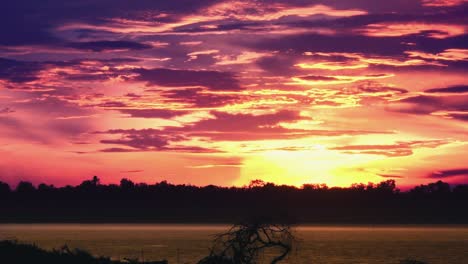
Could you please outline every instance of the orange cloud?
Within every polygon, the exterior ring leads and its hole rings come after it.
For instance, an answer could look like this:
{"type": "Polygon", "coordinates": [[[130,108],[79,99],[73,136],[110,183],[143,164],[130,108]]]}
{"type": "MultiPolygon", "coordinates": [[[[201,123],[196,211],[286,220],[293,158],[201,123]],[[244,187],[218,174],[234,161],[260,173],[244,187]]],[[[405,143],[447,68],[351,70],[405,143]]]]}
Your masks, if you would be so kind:
{"type": "Polygon", "coordinates": [[[302,7],[296,7],[283,4],[272,4],[266,5],[248,1],[230,1],[220,3],[207,8],[206,12],[211,16],[219,16],[229,18],[234,18],[242,20],[261,21],[275,20],[283,17],[290,16],[306,17],[316,15],[324,15],[336,17],[347,17],[367,14],[366,11],[355,9],[346,10],[346,9],[341,10],[323,5],[313,5],[302,7]]]}
{"type": "Polygon", "coordinates": [[[464,3],[468,2],[467,0],[422,0],[422,4],[425,6],[443,7],[446,6],[455,6],[460,5],[464,3]]]}
{"type": "Polygon", "coordinates": [[[428,140],[426,141],[418,141],[400,142],[396,142],[396,144],[390,145],[353,145],[330,148],[330,150],[336,150],[343,151],[348,154],[359,154],[378,155],[382,155],[390,157],[408,156],[413,154],[413,149],[418,148],[436,148],[440,146],[449,143],[444,140],[428,140]]]}
{"type": "Polygon", "coordinates": [[[243,52],[240,53],[242,54],[232,56],[228,55],[216,55],[213,57],[219,61],[215,63],[217,64],[215,65],[226,65],[245,64],[252,63],[258,59],[264,57],[271,56],[274,54],[266,53],[262,53],[247,51],[243,52]]]}
{"type": "Polygon", "coordinates": [[[411,58],[412,57],[435,60],[456,61],[464,61],[468,60],[468,49],[448,49],[440,53],[434,54],[418,51],[408,51],[404,53],[408,54],[411,58]]]}
{"type": "Polygon", "coordinates": [[[368,36],[377,37],[397,37],[401,36],[414,34],[427,33],[428,37],[439,39],[458,36],[465,34],[467,30],[467,26],[461,25],[443,24],[429,23],[411,22],[403,24],[395,23],[385,23],[371,24],[362,29],[356,29],[355,32],[368,36]]]}
{"type": "MultiPolygon", "coordinates": [[[[304,69],[311,69],[330,70],[334,71],[339,70],[350,70],[367,68],[372,65],[381,65],[397,67],[418,66],[426,65],[441,66],[447,66],[441,63],[432,61],[427,61],[419,58],[424,58],[420,57],[417,59],[397,59],[389,57],[372,57],[357,53],[334,53],[312,52],[305,52],[304,55],[309,56],[316,56],[328,58],[332,58],[324,62],[306,62],[297,64],[294,66],[304,69]],[[340,61],[333,61],[332,57],[342,57],[350,60],[344,62],[340,61]]],[[[433,58],[423,57],[426,59],[431,59],[433,58]]],[[[410,56],[411,57],[417,57],[415,56],[410,56]]]]}
{"type": "Polygon", "coordinates": [[[389,78],[395,76],[394,74],[370,74],[372,75],[352,76],[337,75],[329,76],[319,76],[311,75],[292,77],[293,83],[287,83],[293,85],[329,85],[340,84],[351,83],[360,81],[380,79],[389,78]]]}

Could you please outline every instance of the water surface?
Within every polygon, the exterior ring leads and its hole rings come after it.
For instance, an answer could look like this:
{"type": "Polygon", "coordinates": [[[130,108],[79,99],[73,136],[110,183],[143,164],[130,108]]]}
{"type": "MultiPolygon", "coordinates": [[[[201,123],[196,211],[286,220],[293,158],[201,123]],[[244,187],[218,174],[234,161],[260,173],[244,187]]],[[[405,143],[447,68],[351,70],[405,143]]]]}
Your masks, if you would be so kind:
{"type": "MultiPolygon", "coordinates": [[[[459,264],[468,263],[468,226],[458,226],[436,227],[430,226],[302,226],[295,229],[299,242],[291,257],[284,264],[356,264],[399,263],[399,260],[409,258],[422,260],[432,264],[459,264]]],[[[72,248],[78,248],[85,249],[96,255],[110,256],[115,259],[132,258],[138,258],[148,260],[168,259],[170,264],[178,264],[193,263],[207,255],[214,235],[227,230],[230,226],[216,225],[166,225],[124,224],[5,224],[0,226],[0,239],[15,239],[25,242],[34,243],[46,249],[59,248],[65,244],[72,248]]]]}

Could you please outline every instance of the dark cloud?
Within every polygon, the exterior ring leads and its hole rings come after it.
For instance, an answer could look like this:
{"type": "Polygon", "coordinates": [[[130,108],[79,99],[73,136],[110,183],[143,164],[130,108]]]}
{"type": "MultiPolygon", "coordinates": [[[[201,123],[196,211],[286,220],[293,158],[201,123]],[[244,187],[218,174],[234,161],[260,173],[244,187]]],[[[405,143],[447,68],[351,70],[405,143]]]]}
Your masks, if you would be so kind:
{"type": "Polygon", "coordinates": [[[269,56],[258,59],[255,63],[262,69],[273,75],[278,76],[290,76],[296,73],[299,74],[300,71],[294,66],[297,62],[297,59],[301,57],[301,54],[287,54],[282,52],[273,56],[269,56]]]}
{"type": "Polygon", "coordinates": [[[300,113],[296,111],[283,110],[275,113],[259,115],[247,114],[232,114],[215,111],[210,113],[216,118],[214,119],[209,119],[200,121],[187,128],[193,131],[211,131],[224,132],[243,131],[247,132],[262,131],[285,131],[284,128],[278,126],[278,123],[283,122],[291,122],[301,120],[307,120],[312,118],[300,116],[300,113]]]}
{"type": "Polygon", "coordinates": [[[334,77],[328,76],[323,76],[311,75],[307,75],[305,76],[300,76],[296,77],[299,78],[303,80],[312,81],[332,81],[341,80],[339,79],[334,77]]]}
{"type": "MultiPolygon", "coordinates": [[[[414,96],[395,101],[389,104],[387,110],[400,112],[412,114],[430,114],[439,111],[443,111],[449,113],[449,118],[452,112],[464,112],[468,111],[468,106],[465,101],[468,100],[468,96],[462,95],[438,96],[416,95],[418,96],[414,96]]],[[[458,118],[463,120],[463,114],[458,118]]],[[[452,113],[455,115],[458,113],[452,113]]]]}
{"type": "Polygon", "coordinates": [[[468,176],[468,168],[460,168],[458,169],[444,170],[432,172],[429,176],[429,178],[445,178],[463,176],[468,176]]]}
{"type": "Polygon", "coordinates": [[[443,88],[435,88],[426,90],[423,92],[430,93],[468,93],[468,86],[466,85],[462,85],[458,86],[454,86],[443,88]]]}
{"type": "Polygon", "coordinates": [[[281,37],[263,38],[254,43],[246,43],[247,46],[261,50],[277,51],[276,50],[285,52],[291,50],[300,53],[312,51],[317,52],[360,52],[370,54],[390,55],[401,54],[408,48],[402,43],[404,40],[403,38],[385,37],[371,37],[352,35],[331,35],[309,34],[297,34],[281,37]]]}
{"type": "Polygon", "coordinates": [[[101,150],[100,151],[100,152],[117,153],[136,152],[140,150],[135,149],[121,148],[106,148],[101,150]]]}
{"type": "Polygon", "coordinates": [[[46,9],[43,4],[33,0],[20,0],[3,3],[0,12],[0,45],[35,45],[33,44],[60,45],[62,41],[54,32],[55,29],[67,23],[77,22],[98,25],[108,23],[109,19],[118,18],[151,20],[163,23],[178,21],[181,15],[193,13],[199,9],[217,2],[217,0],[190,0],[168,1],[141,0],[137,2],[128,0],[113,0],[81,1],[75,0],[69,1],[51,0],[47,2],[46,9]],[[172,14],[168,17],[157,17],[160,13],[172,14]]]}
{"type": "Polygon", "coordinates": [[[0,58],[0,79],[5,80],[16,83],[21,83],[33,81],[38,79],[38,73],[46,67],[41,64],[35,62],[21,61],[0,58]]]}
{"type": "Polygon", "coordinates": [[[404,177],[399,175],[383,174],[376,174],[379,176],[384,178],[397,179],[402,179],[406,177],[404,177]]]}
{"type": "Polygon", "coordinates": [[[240,90],[242,89],[238,81],[232,73],[227,72],[213,71],[179,70],[159,68],[157,69],[135,69],[134,72],[140,74],[135,80],[147,82],[150,85],[156,85],[172,87],[202,86],[212,90],[240,90]]]}
{"type": "Polygon", "coordinates": [[[94,106],[108,108],[114,108],[127,107],[128,105],[126,103],[118,101],[107,101],[96,105],[92,105],[94,106]]]}
{"type": "MultiPolygon", "coordinates": [[[[128,71],[116,69],[115,67],[109,67],[109,71],[102,71],[100,68],[104,66],[115,66],[121,63],[132,62],[136,60],[122,58],[120,59],[105,59],[101,60],[93,59],[94,60],[88,59],[45,61],[26,61],[0,58],[0,80],[6,80],[13,83],[24,83],[39,80],[41,71],[45,71],[50,68],[58,68],[59,70],[55,72],[56,76],[65,80],[74,81],[102,81],[117,77],[120,75],[128,74],[128,71]],[[73,74],[64,70],[67,68],[73,69],[73,74]],[[89,63],[93,63],[94,65],[90,67],[89,63]]],[[[44,88],[45,84],[39,83],[33,87],[40,88],[44,88]]]]}
{"type": "Polygon", "coordinates": [[[451,116],[449,117],[459,120],[464,121],[468,121],[468,113],[452,113],[448,115],[451,116]]]}
{"type": "Polygon", "coordinates": [[[211,149],[198,146],[194,146],[174,145],[173,143],[186,140],[187,138],[181,135],[177,135],[163,130],[147,129],[138,130],[134,129],[125,130],[121,129],[111,130],[104,132],[97,132],[100,134],[120,134],[122,138],[116,139],[111,139],[101,140],[100,143],[105,144],[113,144],[126,146],[131,148],[109,148],[101,150],[101,152],[124,152],[147,151],[171,151],[178,152],[201,153],[216,153],[221,151],[215,149],[211,149]]]}
{"type": "Polygon", "coordinates": [[[125,171],[119,171],[122,173],[137,173],[144,172],[144,170],[129,170],[125,171]]]}
{"type": "Polygon", "coordinates": [[[165,91],[162,92],[162,95],[169,99],[172,102],[181,103],[185,103],[190,104],[194,106],[203,108],[208,107],[217,107],[229,104],[234,103],[241,100],[240,96],[238,95],[215,94],[211,93],[204,93],[204,89],[198,88],[189,88],[185,89],[180,89],[165,91]]]}
{"type": "Polygon", "coordinates": [[[131,117],[148,118],[162,118],[167,119],[172,118],[177,116],[181,116],[186,114],[190,112],[186,111],[181,111],[165,109],[119,109],[119,111],[125,114],[129,114],[131,117]]]}
{"type": "Polygon", "coordinates": [[[70,43],[66,46],[76,49],[92,51],[97,52],[111,50],[109,51],[116,50],[140,50],[149,49],[153,46],[146,44],[140,43],[132,41],[93,41],[91,42],[78,42],[70,43]]]}
{"type": "Polygon", "coordinates": [[[103,140],[99,141],[104,144],[113,144],[124,145],[138,149],[144,150],[149,149],[154,149],[159,150],[168,145],[168,141],[164,138],[156,135],[150,134],[127,134],[121,139],[103,140]]]}
{"type": "Polygon", "coordinates": [[[404,94],[408,93],[408,90],[402,88],[390,87],[378,85],[374,84],[376,83],[369,82],[368,83],[362,84],[357,87],[359,92],[368,93],[375,93],[390,92],[398,94],[404,94]]]}
{"type": "MultiPolygon", "coordinates": [[[[169,135],[160,130],[152,129],[141,129],[143,130],[131,129],[126,130],[124,129],[116,129],[103,132],[99,132],[102,134],[121,135],[121,137],[117,139],[104,139],[100,141],[103,144],[109,144],[122,145],[133,148],[128,150],[135,151],[160,151],[165,149],[170,143],[169,141],[180,141],[185,139],[184,137],[176,135],[169,135]]],[[[110,152],[122,152],[122,149],[111,149],[114,151],[107,151],[110,152]]]]}
{"type": "Polygon", "coordinates": [[[463,35],[441,39],[431,38],[423,34],[389,37],[375,37],[352,34],[322,35],[320,34],[301,33],[291,35],[267,37],[253,40],[249,39],[240,39],[236,41],[239,44],[257,50],[268,51],[294,52],[300,54],[304,52],[332,52],[359,53],[371,55],[379,55],[390,56],[403,55],[406,50],[417,50],[430,53],[438,53],[448,49],[454,48],[463,49],[468,47],[468,35],[463,35]],[[413,43],[409,47],[407,43],[413,43]]]}
{"type": "Polygon", "coordinates": [[[40,113],[43,116],[48,116],[64,118],[69,117],[89,115],[93,113],[88,109],[81,107],[74,103],[54,97],[46,97],[44,98],[34,98],[24,102],[18,102],[13,104],[18,110],[22,110],[38,114],[40,113]]]}

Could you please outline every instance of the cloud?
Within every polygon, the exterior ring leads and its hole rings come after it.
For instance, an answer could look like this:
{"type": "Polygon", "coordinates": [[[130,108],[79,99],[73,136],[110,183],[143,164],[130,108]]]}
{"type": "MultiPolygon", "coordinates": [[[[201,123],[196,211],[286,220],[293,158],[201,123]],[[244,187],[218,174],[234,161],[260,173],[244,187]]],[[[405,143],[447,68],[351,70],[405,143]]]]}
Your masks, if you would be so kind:
{"type": "Polygon", "coordinates": [[[14,113],[15,111],[8,107],[4,108],[0,108],[0,114],[7,114],[14,113]]]}
{"type": "Polygon", "coordinates": [[[449,49],[455,50],[466,49],[467,34],[450,37],[442,39],[432,38],[422,35],[394,36],[366,36],[347,33],[345,34],[328,35],[307,33],[293,34],[254,39],[240,39],[236,41],[241,45],[259,51],[278,51],[287,53],[300,54],[307,52],[337,53],[358,53],[370,56],[399,56],[412,49],[417,49],[424,53],[439,53],[449,49]]]}
{"type": "Polygon", "coordinates": [[[455,6],[460,5],[467,2],[466,0],[422,0],[422,3],[424,6],[439,7],[455,6]]]}
{"type": "Polygon", "coordinates": [[[144,170],[129,170],[125,171],[120,171],[120,173],[137,173],[144,172],[144,170]]]}
{"type": "Polygon", "coordinates": [[[293,4],[288,6],[284,4],[276,3],[247,2],[243,1],[225,1],[207,8],[207,13],[212,16],[219,16],[227,18],[234,18],[239,20],[256,21],[269,21],[291,16],[306,17],[317,15],[344,17],[366,14],[366,11],[354,9],[350,10],[348,9],[338,10],[328,6],[313,3],[308,5],[306,4],[296,6],[293,4]]]}
{"type": "Polygon", "coordinates": [[[91,41],[89,42],[77,42],[69,43],[67,46],[75,49],[92,51],[94,52],[98,52],[112,50],[110,51],[121,50],[140,50],[149,49],[153,46],[146,44],[144,44],[132,41],[91,41]]]}
{"type": "Polygon", "coordinates": [[[351,83],[360,81],[380,79],[389,78],[395,76],[392,74],[371,74],[369,75],[343,76],[342,75],[326,76],[309,75],[293,77],[292,79],[294,82],[290,84],[303,85],[329,85],[340,84],[351,83]]]}
{"type": "Polygon", "coordinates": [[[197,107],[205,108],[214,107],[218,107],[241,101],[241,96],[233,94],[220,94],[208,92],[201,88],[189,88],[185,89],[174,89],[162,92],[161,95],[162,95],[169,99],[170,102],[188,104],[197,107]]]}
{"type": "Polygon", "coordinates": [[[219,50],[204,50],[202,51],[197,51],[188,53],[187,55],[189,58],[188,62],[189,61],[190,61],[198,59],[198,56],[203,55],[210,55],[214,54],[219,53],[219,50]]]}
{"type": "Polygon", "coordinates": [[[451,118],[463,121],[467,121],[468,123],[468,112],[464,113],[449,113],[445,116],[447,116],[451,118]]]}
{"type": "Polygon", "coordinates": [[[289,122],[301,120],[307,120],[311,118],[300,116],[300,112],[294,111],[283,110],[275,113],[258,115],[248,114],[231,114],[223,112],[214,111],[210,113],[214,116],[214,119],[208,119],[200,121],[187,128],[191,131],[215,131],[220,132],[227,131],[231,132],[236,131],[243,131],[247,132],[260,131],[265,131],[284,130],[277,125],[281,122],[289,122]]]}
{"type": "Polygon", "coordinates": [[[106,148],[99,151],[104,152],[130,152],[153,151],[187,152],[190,153],[217,153],[221,151],[218,149],[187,145],[174,145],[174,143],[188,140],[185,136],[172,133],[163,130],[149,129],[143,129],[139,130],[135,129],[117,129],[115,130],[110,130],[103,132],[96,132],[99,134],[121,135],[121,137],[117,139],[106,139],[100,140],[100,143],[105,144],[123,145],[131,148],[106,148]]]}
{"type": "Polygon", "coordinates": [[[93,106],[101,107],[106,108],[116,108],[125,107],[129,106],[124,102],[118,101],[107,101],[94,105],[93,106]]]}
{"type": "Polygon", "coordinates": [[[343,53],[335,52],[331,53],[315,52],[305,52],[304,55],[308,56],[310,59],[304,61],[295,65],[295,66],[305,70],[328,70],[332,71],[347,70],[354,70],[363,69],[371,67],[378,68],[392,68],[392,69],[404,67],[441,66],[445,66],[447,65],[429,60],[411,58],[403,58],[385,57],[379,56],[375,57],[357,53],[343,53]]]}
{"type": "Polygon", "coordinates": [[[468,59],[468,49],[451,49],[449,48],[435,54],[414,50],[407,51],[404,53],[409,55],[409,57],[422,58],[428,60],[436,60],[444,62],[451,61],[455,62],[462,61],[467,61],[468,59]]]}
{"type": "Polygon", "coordinates": [[[119,109],[119,111],[125,114],[129,114],[131,117],[148,118],[160,118],[167,119],[188,114],[190,112],[186,111],[181,111],[165,109],[119,109]]]}
{"type": "Polygon", "coordinates": [[[460,168],[456,169],[444,170],[436,171],[428,175],[429,178],[447,178],[464,176],[468,176],[468,168],[460,168]]]}
{"type": "Polygon", "coordinates": [[[99,141],[104,144],[113,144],[124,145],[138,149],[144,150],[151,149],[160,150],[167,145],[168,145],[168,141],[164,138],[150,134],[137,134],[139,135],[131,134],[126,134],[123,139],[103,140],[99,141]]]}
{"type": "Polygon", "coordinates": [[[376,174],[379,176],[384,178],[397,179],[402,179],[406,177],[404,177],[399,175],[385,174],[376,174]]]}
{"type": "Polygon", "coordinates": [[[285,125],[301,121],[313,120],[309,117],[303,116],[297,111],[282,110],[274,113],[269,113],[257,115],[251,114],[234,114],[216,111],[209,113],[215,118],[202,120],[184,127],[174,128],[167,127],[164,131],[167,133],[184,135],[189,138],[194,137],[200,137],[207,138],[213,141],[245,141],[260,140],[283,139],[292,139],[303,138],[313,136],[331,136],[354,135],[388,133],[380,131],[350,130],[322,130],[316,129],[314,130],[289,128],[285,125]]]}
{"type": "Polygon", "coordinates": [[[37,114],[41,114],[42,116],[57,117],[61,118],[66,117],[83,116],[87,116],[94,113],[89,109],[84,108],[75,103],[55,97],[49,97],[34,98],[26,101],[14,103],[15,108],[19,110],[26,111],[37,114]]]}
{"type": "Polygon", "coordinates": [[[248,64],[253,63],[257,60],[261,58],[269,56],[273,56],[273,54],[265,53],[260,53],[254,52],[246,51],[236,55],[216,55],[213,57],[219,61],[215,63],[217,64],[215,65],[229,65],[248,64]]]}
{"type": "Polygon", "coordinates": [[[155,85],[171,87],[185,87],[200,86],[205,87],[211,90],[241,90],[242,88],[239,82],[232,73],[216,71],[194,70],[179,70],[159,68],[155,69],[140,69],[135,69],[134,72],[139,74],[134,80],[146,82],[149,85],[155,85]]]}
{"type": "Polygon", "coordinates": [[[187,1],[167,2],[161,1],[143,0],[136,2],[130,2],[127,0],[116,0],[112,1],[108,0],[94,1],[89,2],[85,1],[66,1],[52,0],[47,3],[50,8],[44,8],[44,6],[33,0],[23,0],[18,2],[3,3],[0,13],[0,31],[3,35],[0,39],[0,45],[20,45],[37,44],[56,45],[64,41],[54,31],[64,25],[71,23],[78,23],[97,26],[101,25],[106,25],[110,20],[124,17],[131,21],[133,20],[138,21],[144,20],[148,16],[153,17],[153,22],[163,24],[172,23],[180,19],[186,14],[190,14],[202,8],[213,4],[217,0],[211,0],[187,1]]]}
{"type": "Polygon", "coordinates": [[[0,58],[0,80],[6,80],[15,83],[23,83],[33,81],[38,79],[39,72],[45,68],[45,66],[36,62],[20,61],[8,59],[0,58]]]}
{"type": "Polygon", "coordinates": [[[423,91],[426,93],[464,93],[468,93],[468,85],[461,85],[457,86],[453,86],[444,88],[436,88],[430,89],[423,91]]]}
{"type": "Polygon", "coordinates": [[[429,38],[433,38],[440,39],[464,35],[468,27],[462,25],[440,24],[432,23],[428,22],[424,23],[412,22],[402,24],[398,23],[385,23],[371,24],[362,29],[355,29],[356,32],[367,36],[378,37],[396,37],[408,35],[422,34],[426,34],[429,38]]]}
{"type": "MultiPolygon", "coordinates": [[[[429,115],[447,118],[457,119],[462,121],[466,121],[466,115],[468,112],[468,107],[466,104],[466,100],[468,100],[468,95],[462,94],[457,94],[455,95],[434,96],[422,95],[418,95],[404,98],[400,100],[393,101],[388,104],[386,108],[388,111],[392,111],[420,115],[429,115]]],[[[456,88],[457,92],[460,89],[456,88]]]]}
{"type": "Polygon", "coordinates": [[[252,43],[246,43],[247,46],[261,50],[268,50],[273,51],[277,50],[286,52],[288,50],[293,50],[299,53],[314,51],[315,52],[351,52],[386,55],[402,54],[406,49],[406,45],[402,43],[404,40],[403,38],[381,37],[374,37],[351,35],[334,35],[334,36],[315,34],[295,34],[297,35],[284,36],[273,38],[264,38],[252,43]],[[346,46],[342,44],[346,42],[346,46]]]}
{"type": "Polygon", "coordinates": [[[381,155],[389,157],[394,157],[409,156],[413,154],[413,149],[422,148],[435,148],[448,143],[447,141],[443,140],[422,140],[419,141],[396,142],[396,144],[388,145],[354,145],[342,146],[331,148],[329,150],[338,150],[348,154],[360,154],[377,155],[381,155]]]}

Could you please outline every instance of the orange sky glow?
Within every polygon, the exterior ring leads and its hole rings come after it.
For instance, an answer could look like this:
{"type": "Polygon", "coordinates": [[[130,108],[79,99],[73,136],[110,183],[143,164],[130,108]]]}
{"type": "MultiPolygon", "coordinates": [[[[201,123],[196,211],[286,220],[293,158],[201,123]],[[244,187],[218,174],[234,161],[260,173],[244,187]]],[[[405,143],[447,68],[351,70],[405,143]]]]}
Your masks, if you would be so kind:
{"type": "Polygon", "coordinates": [[[14,184],[21,180],[59,185],[76,184],[97,174],[106,183],[116,183],[122,178],[151,183],[165,180],[178,184],[242,186],[255,179],[281,184],[300,186],[307,183],[324,183],[330,186],[348,186],[354,183],[378,182],[393,178],[401,186],[412,186],[439,180],[455,183],[468,183],[468,44],[467,1],[416,0],[392,1],[376,5],[374,1],[227,1],[200,0],[192,3],[147,1],[129,4],[119,0],[75,3],[51,1],[55,8],[45,9],[33,1],[29,7],[11,7],[10,14],[1,17],[0,69],[0,180],[14,184]]]}

